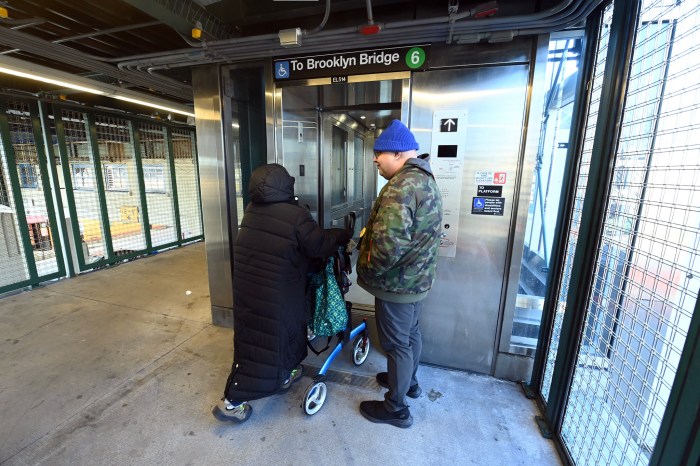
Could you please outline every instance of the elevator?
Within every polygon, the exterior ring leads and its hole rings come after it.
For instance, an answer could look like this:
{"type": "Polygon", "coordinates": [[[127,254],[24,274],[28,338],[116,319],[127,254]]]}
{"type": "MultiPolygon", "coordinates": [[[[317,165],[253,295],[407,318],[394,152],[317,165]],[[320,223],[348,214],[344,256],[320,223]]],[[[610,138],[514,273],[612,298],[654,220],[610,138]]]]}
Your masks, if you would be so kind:
{"type": "MultiPolygon", "coordinates": [[[[478,44],[448,47],[425,44],[308,56],[298,55],[224,67],[200,67],[194,71],[195,101],[221,109],[221,122],[197,122],[202,127],[221,125],[223,138],[209,140],[214,154],[209,174],[220,195],[209,211],[212,224],[219,214],[230,220],[220,235],[207,235],[209,266],[220,270],[211,286],[213,322],[232,326],[230,286],[224,289],[233,262],[230,251],[246,202],[247,177],[259,164],[276,162],[284,166],[295,179],[295,195],[323,227],[343,227],[343,218],[352,211],[357,217],[355,237],[365,223],[375,197],[385,182],[377,173],[372,157],[374,140],[393,119],[400,119],[412,130],[420,146],[419,153],[427,152],[443,199],[444,218],[436,281],[425,303],[421,324],[423,339],[422,363],[493,375],[510,380],[528,380],[535,348],[516,344],[511,335],[517,323],[518,285],[539,126],[528,123],[539,121],[543,91],[542,77],[546,66],[547,37],[529,37],[502,44],[478,44]]],[[[355,304],[353,311],[372,321],[374,298],[355,285],[346,298],[355,304]]],[[[203,135],[198,127],[201,154],[203,135]]]]}
{"type": "Polygon", "coordinates": [[[307,206],[316,220],[326,228],[342,226],[343,219],[351,212],[355,214],[357,234],[364,223],[376,193],[377,175],[372,158],[372,146],[376,134],[392,120],[401,118],[402,88],[408,81],[389,75],[376,80],[328,84],[323,80],[308,80],[301,82],[287,82],[276,86],[274,95],[276,147],[274,160],[286,167],[295,180],[295,192],[301,205],[307,206]]]}

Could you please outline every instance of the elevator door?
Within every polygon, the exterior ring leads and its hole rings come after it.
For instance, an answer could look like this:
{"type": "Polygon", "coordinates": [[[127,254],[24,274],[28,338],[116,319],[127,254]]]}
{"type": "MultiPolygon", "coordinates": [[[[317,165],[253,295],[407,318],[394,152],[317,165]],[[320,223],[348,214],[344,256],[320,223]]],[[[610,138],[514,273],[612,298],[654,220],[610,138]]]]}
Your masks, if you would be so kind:
{"type": "Polygon", "coordinates": [[[362,127],[345,113],[337,113],[321,112],[322,129],[321,134],[321,167],[322,173],[320,186],[322,190],[323,208],[323,221],[325,227],[344,227],[344,218],[349,212],[354,212],[357,218],[357,224],[363,225],[368,202],[363,193],[363,186],[365,179],[369,181],[373,180],[373,173],[364,169],[363,162],[365,158],[364,149],[364,141],[369,135],[368,129],[362,127]],[[359,176],[354,176],[357,171],[359,176]]]}
{"type": "Polygon", "coordinates": [[[344,219],[351,211],[356,217],[356,237],[366,221],[366,217],[376,196],[377,174],[373,161],[372,150],[376,130],[386,126],[393,118],[401,118],[401,104],[404,81],[395,79],[330,85],[288,85],[276,89],[275,94],[277,144],[276,149],[276,161],[284,166],[295,179],[295,191],[301,205],[306,205],[321,225],[327,228],[344,226],[344,219]]]}
{"type": "Polygon", "coordinates": [[[421,323],[423,338],[422,362],[488,374],[492,373],[506,272],[511,216],[516,191],[528,78],[528,65],[505,66],[446,70],[413,73],[410,125],[422,151],[431,152],[431,165],[442,193],[444,213],[443,235],[454,245],[443,241],[434,286],[425,302],[421,323]],[[480,185],[499,193],[497,197],[483,197],[480,185]],[[458,142],[448,136],[450,130],[464,131],[458,142]],[[489,211],[479,208],[478,202],[486,202],[495,208],[489,211]],[[441,145],[447,140],[456,145],[441,145]]]}

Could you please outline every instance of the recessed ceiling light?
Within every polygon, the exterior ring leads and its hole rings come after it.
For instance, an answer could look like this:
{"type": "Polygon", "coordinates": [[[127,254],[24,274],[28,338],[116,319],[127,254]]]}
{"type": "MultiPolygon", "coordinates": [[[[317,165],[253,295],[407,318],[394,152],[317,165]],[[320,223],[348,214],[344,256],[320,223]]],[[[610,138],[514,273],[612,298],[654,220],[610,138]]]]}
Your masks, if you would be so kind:
{"type": "Polygon", "coordinates": [[[365,115],[361,115],[360,118],[364,120],[365,118],[366,120],[366,116],[365,115]]]}

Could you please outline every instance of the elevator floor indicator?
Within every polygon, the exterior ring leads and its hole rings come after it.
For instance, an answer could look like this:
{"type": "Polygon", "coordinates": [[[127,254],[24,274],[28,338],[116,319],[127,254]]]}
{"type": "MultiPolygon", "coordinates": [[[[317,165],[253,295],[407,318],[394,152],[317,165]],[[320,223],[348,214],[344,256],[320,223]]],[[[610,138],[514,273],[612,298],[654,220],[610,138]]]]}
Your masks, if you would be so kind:
{"type": "Polygon", "coordinates": [[[457,118],[449,118],[445,119],[441,119],[440,132],[457,132],[458,120],[457,118]]]}

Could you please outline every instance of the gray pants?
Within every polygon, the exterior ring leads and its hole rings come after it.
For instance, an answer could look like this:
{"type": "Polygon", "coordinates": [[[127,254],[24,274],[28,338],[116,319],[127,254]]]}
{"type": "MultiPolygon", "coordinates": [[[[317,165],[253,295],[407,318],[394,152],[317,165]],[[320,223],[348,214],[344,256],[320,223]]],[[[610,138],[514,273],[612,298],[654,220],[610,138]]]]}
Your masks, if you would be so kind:
{"type": "Polygon", "coordinates": [[[419,327],[419,319],[422,307],[422,301],[404,304],[388,302],[375,297],[375,315],[380,343],[387,356],[387,366],[389,390],[385,395],[384,407],[390,412],[396,412],[407,407],[405,396],[411,386],[418,383],[416,376],[422,345],[419,327]]]}

